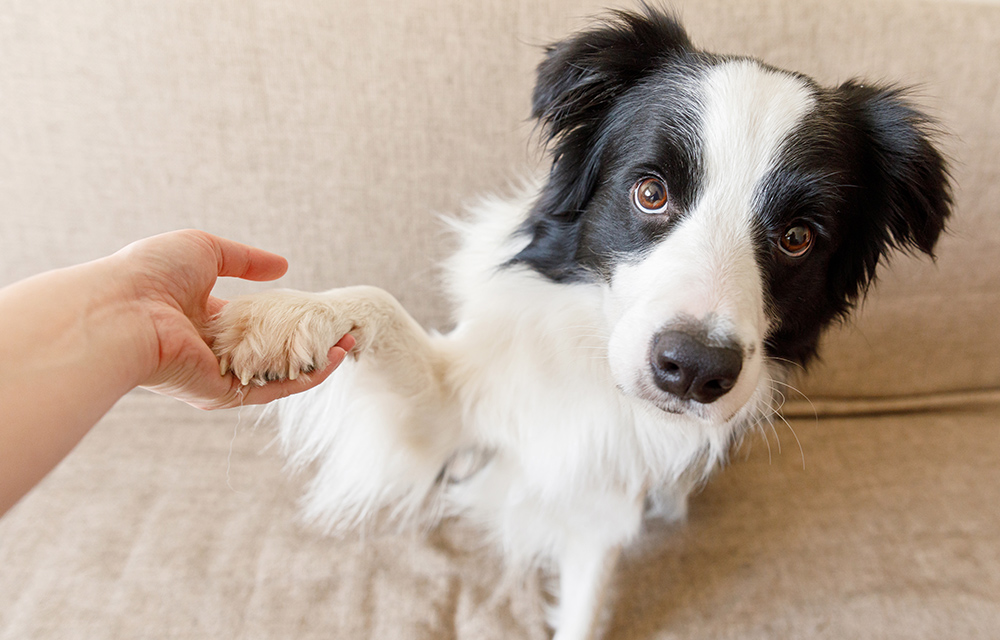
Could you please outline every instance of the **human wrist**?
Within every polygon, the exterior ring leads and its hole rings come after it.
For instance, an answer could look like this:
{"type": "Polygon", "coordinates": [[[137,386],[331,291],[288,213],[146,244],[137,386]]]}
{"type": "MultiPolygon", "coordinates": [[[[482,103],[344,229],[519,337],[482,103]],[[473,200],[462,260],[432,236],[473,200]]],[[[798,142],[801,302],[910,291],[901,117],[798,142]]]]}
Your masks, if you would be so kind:
{"type": "Polygon", "coordinates": [[[114,370],[114,374],[124,386],[131,388],[139,385],[153,374],[158,364],[158,343],[154,325],[142,295],[140,280],[143,276],[126,256],[113,255],[79,266],[87,271],[82,276],[89,286],[89,299],[87,303],[87,324],[92,337],[94,346],[101,345],[108,363],[114,370]]]}

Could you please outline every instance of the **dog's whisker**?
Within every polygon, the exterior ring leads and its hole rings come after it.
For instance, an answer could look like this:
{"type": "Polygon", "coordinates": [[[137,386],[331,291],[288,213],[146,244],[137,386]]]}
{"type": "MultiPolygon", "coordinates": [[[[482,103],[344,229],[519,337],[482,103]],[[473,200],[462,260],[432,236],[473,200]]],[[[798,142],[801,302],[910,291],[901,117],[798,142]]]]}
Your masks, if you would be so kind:
{"type": "Polygon", "coordinates": [[[781,441],[776,429],[774,425],[774,421],[769,419],[767,422],[772,432],[775,436],[777,447],[778,455],[781,455],[782,451],[781,446],[781,441]]]}
{"type": "Polygon", "coordinates": [[[762,424],[758,424],[757,426],[765,442],[767,448],[768,454],[768,461],[769,467],[772,463],[772,454],[768,435],[762,424]]]}
{"type": "MultiPolygon", "coordinates": [[[[749,429],[753,431],[759,431],[768,449],[769,466],[772,462],[772,452],[770,446],[770,439],[767,428],[775,437],[778,456],[782,453],[781,441],[774,423],[774,416],[780,416],[780,409],[785,400],[784,394],[772,386],[769,394],[760,399],[758,408],[755,412],[757,416],[751,422],[749,429]]],[[[771,378],[770,383],[781,382],[771,378]]]]}
{"type": "Polygon", "coordinates": [[[779,413],[778,412],[777,417],[782,421],[792,434],[796,442],[799,449],[802,463],[802,469],[805,470],[806,466],[804,455],[804,451],[800,440],[797,434],[794,429],[786,418],[779,413]]]}
{"type": "Polygon", "coordinates": [[[789,383],[778,380],[773,380],[774,383],[780,384],[788,388],[799,395],[804,400],[809,404],[814,416],[814,420],[818,420],[819,417],[817,408],[808,396],[800,390],[789,383]]]}
{"type": "Polygon", "coordinates": [[[804,365],[802,363],[786,358],[775,356],[769,356],[769,359],[776,362],[779,362],[793,366],[804,372],[806,370],[804,365]]]}

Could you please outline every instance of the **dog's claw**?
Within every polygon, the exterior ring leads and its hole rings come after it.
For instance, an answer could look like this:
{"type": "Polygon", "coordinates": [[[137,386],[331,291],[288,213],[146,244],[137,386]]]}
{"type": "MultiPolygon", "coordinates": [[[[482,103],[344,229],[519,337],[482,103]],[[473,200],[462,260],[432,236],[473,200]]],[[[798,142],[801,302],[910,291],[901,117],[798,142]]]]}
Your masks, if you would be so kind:
{"type": "Polygon", "coordinates": [[[249,383],[252,377],[251,373],[247,371],[240,375],[241,386],[248,386],[249,383]]]}
{"type": "Polygon", "coordinates": [[[220,375],[224,376],[228,373],[229,367],[229,358],[228,354],[223,354],[220,359],[220,375]]]}
{"type": "Polygon", "coordinates": [[[294,364],[290,364],[288,371],[288,379],[292,381],[297,380],[299,373],[295,368],[294,364]]]}

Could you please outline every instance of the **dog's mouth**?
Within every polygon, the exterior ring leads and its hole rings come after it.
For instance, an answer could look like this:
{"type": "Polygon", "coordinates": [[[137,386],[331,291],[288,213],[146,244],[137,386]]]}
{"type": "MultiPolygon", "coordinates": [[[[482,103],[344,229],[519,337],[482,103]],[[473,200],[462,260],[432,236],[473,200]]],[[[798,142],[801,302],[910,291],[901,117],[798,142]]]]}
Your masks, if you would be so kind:
{"type": "Polygon", "coordinates": [[[666,413],[677,415],[683,415],[691,412],[692,408],[687,406],[689,403],[662,398],[648,397],[647,399],[659,409],[666,413]]]}
{"type": "MultiPolygon", "coordinates": [[[[718,403],[705,404],[690,400],[683,400],[664,392],[648,381],[642,381],[636,390],[631,392],[630,394],[649,403],[665,414],[690,417],[702,421],[722,424],[730,421],[742,412],[745,407],[744,403],[734,407],[727,407],[728,411],[723,415],[718,414],[718,403]]],[[[629,393],[623,389],[624,393],[629,393]]]]}
{"type": "Polygon", "coordinates": [[[635,391],[630,392],[619,385],[621,391],[638,397],[648,402],[664,413],[675,415],[691,415],[696,417],[703,418],[704,407],[689,401],[685,401],[665,393],[648,381],[642,380],[635,391]]]}

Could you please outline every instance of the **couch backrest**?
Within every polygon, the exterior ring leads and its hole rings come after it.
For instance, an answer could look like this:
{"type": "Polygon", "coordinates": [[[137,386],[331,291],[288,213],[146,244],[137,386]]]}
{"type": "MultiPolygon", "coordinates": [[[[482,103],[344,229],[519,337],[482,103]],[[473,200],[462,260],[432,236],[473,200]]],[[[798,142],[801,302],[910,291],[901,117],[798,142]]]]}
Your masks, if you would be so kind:
{"type": "MultiPolygon", "coordinates": [[[[430,0],[325,2],[273,0],[199,2],[11,0],[0,10],[0,285],[42,270],[103,255],[136,238],[170,229],[193,226],[279,251],[293,263],[282,285],[315,290],[362,281],[388,288],[428,325],[443,327],[448,321],[434,266],[448,248],[438,215],[452,213],[483,192],[506,190],[543,161],[528,115],[533,75],[543,45],[585,24],[603,5],[589,1],[430,0]]],[[[822,364],[801,384],[813,398],[883,398],[1000,389],[1000,339],[996,323],[1000,301],[1000,5],[986,3],[842,0],[706,0],[676,4],[696,44],[712,51],[752,54],[832,84],[857,76],[918,85],[917,98],[952,134],[943,145],[953,159],[958,211],[951,233],[941,244],[938,263],[897,258],[855,323],[830,335],[822,364]]],[[[226,295],[256,287],[227,283],[221,290],[226,295]]]]}

